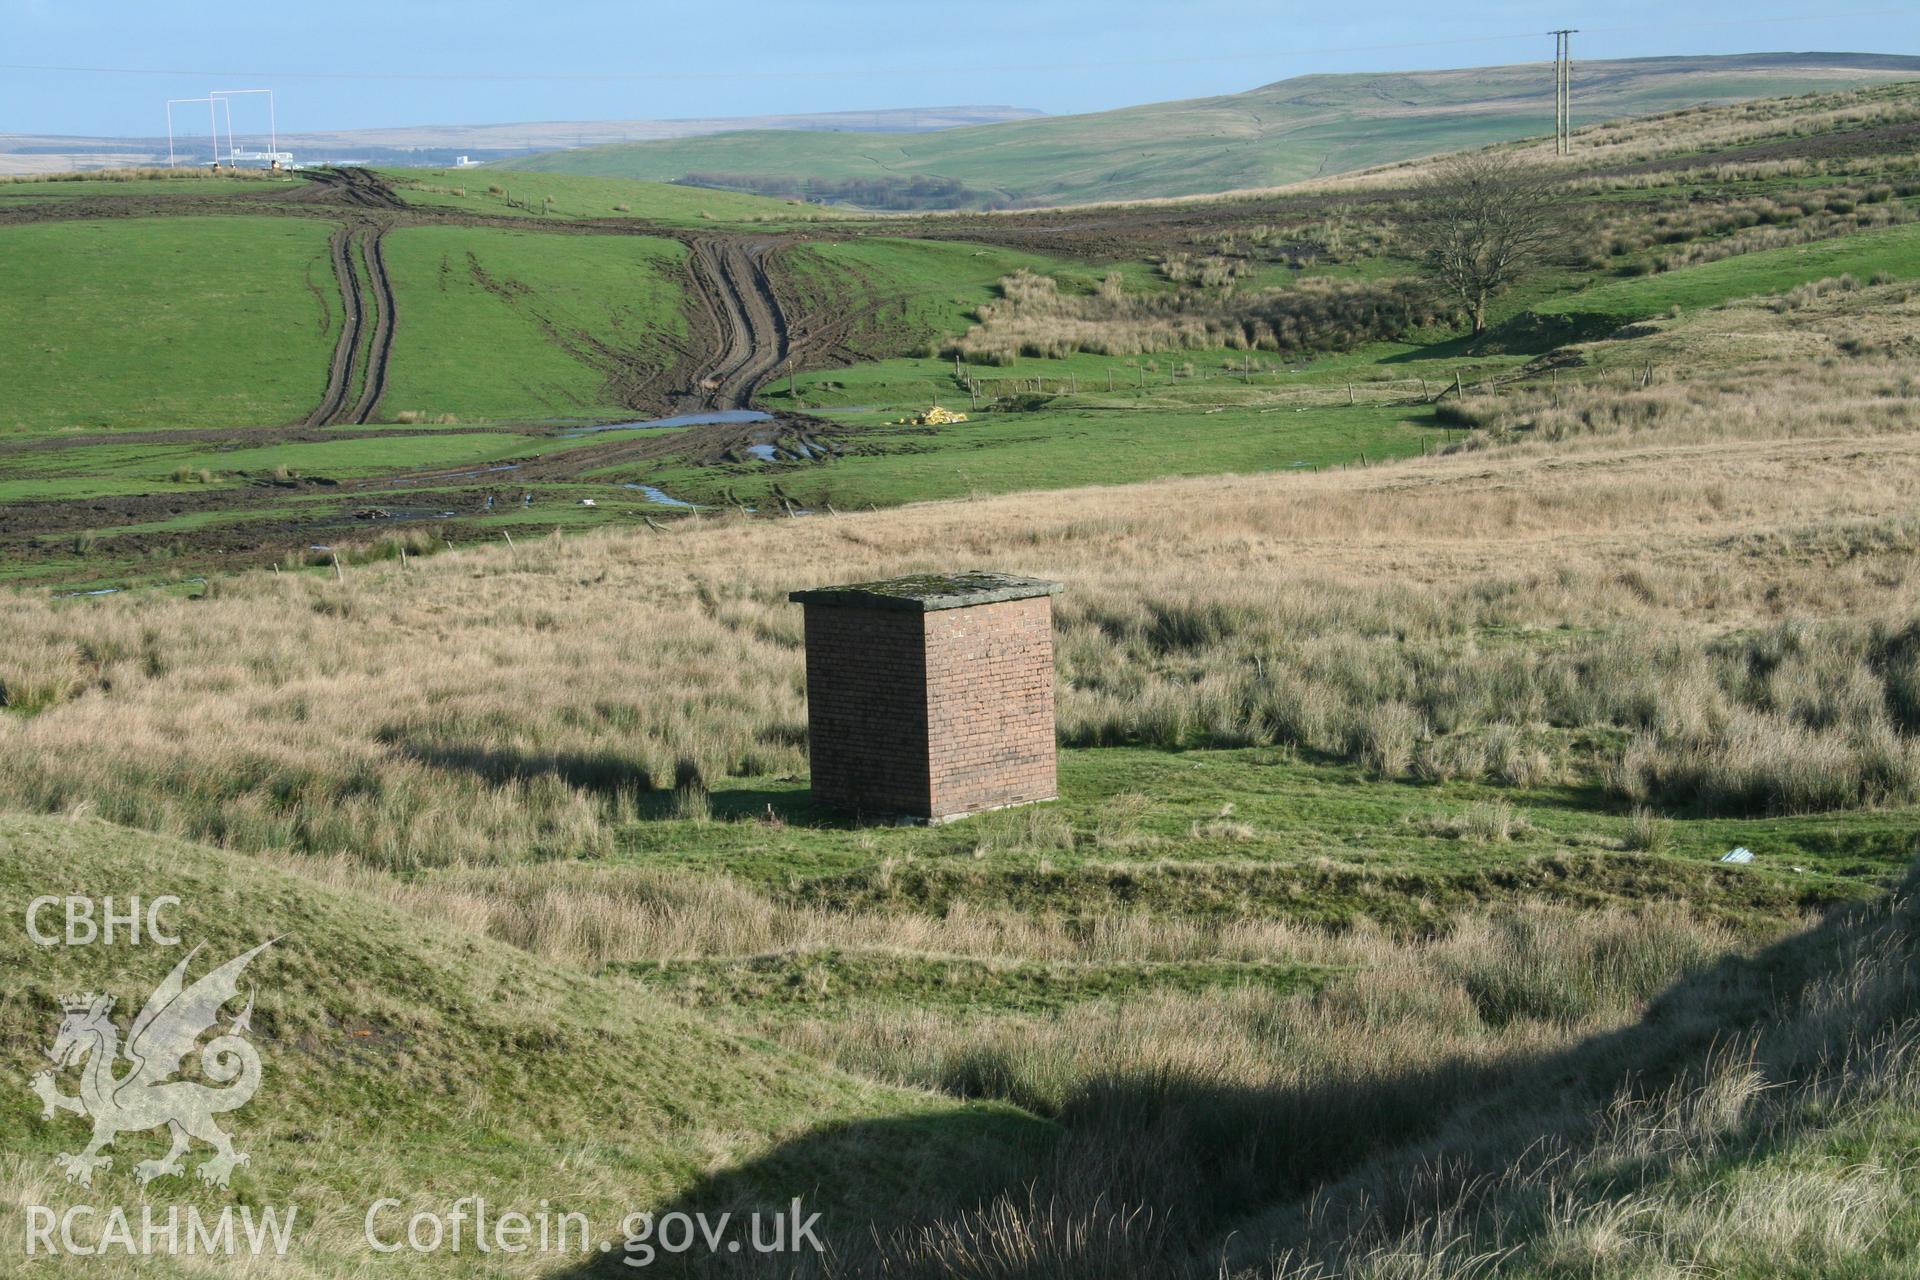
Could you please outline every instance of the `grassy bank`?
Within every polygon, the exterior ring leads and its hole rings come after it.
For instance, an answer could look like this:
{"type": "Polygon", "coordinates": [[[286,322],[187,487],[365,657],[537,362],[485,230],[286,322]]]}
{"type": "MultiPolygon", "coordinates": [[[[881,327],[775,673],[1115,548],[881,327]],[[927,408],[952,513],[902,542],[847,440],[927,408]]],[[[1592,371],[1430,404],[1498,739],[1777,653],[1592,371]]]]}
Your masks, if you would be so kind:
{"type": "MultiPolygon", "coordinates": [[[[599,981],[465,931],[251,861],[80,820],[0,818],[0,884],[11,902],[49,893],[180,898],[166,920],[187,946],[204,946],[188,980],[271,938],[276,941],[247,971],[255,992],[251,1039],[266,1067],[257,1098],[221,1121],[251,1158],[234,1172],[231,1190],[203,1186],[187,1172],[140,1185],[135,1163],[164,1154],[164,1133],[122,1133],[89,1191],[64,1182],[52,1158],[85,1145],[85,1122],[21,1105],[0,1122],[8,1154],[0,1165],[0,1196],[13,1210],[114,1200],[137,1216],[144,1205],[190,1204],[212,1215],[223,1205],[299,1207],[289,1264],[310,1275],[371,1275],[382,1261],[361,1235],[365,1207],[383,1196],[400,1200],[399,1232],[414,1209],[442,1211],[460,1197],[484,1195],[500,1208],[582,1214],[598,1229],[571,1252],[576,1263],[593,1258],[626,1213],[667,1204],[701,1186],[709,1169],[770,1156],[806,1137],[818,1163],[773,1160],[761,1192],[805,1195],[833,1214],[887,1195],[944,1205],[956,1179],[997,1187],[1024,1167],[1045,1130],[1007,1107],[958,1105],[921,1093],[874,1086],[686,1015],[622,980],[599,981]],[[699,1088],[686,1088],[688,1062],[703,1063],[699,1088]]],[[[41,1068],[61,1020],[60,992],[113,993],[121,1030],[184,951],[125,946],[37,948],[16,929],[1,944],[12,980],[0,1000],[0,1054],[22,1079],[41,1068]]],[[[431,1274],[473,1274],[469,1260],[451,1251],[410,1261],[431,1274]]],[[[144,1274],[143,1265],[113,1250],[87,1264],[89,1274],[144,1274]]],[[[485,1274],[550,1273],[566,1256],[525,1256],[485,1274]]],[[[188,1166],[211,1153],[196,1143],[188,1166]]]]}

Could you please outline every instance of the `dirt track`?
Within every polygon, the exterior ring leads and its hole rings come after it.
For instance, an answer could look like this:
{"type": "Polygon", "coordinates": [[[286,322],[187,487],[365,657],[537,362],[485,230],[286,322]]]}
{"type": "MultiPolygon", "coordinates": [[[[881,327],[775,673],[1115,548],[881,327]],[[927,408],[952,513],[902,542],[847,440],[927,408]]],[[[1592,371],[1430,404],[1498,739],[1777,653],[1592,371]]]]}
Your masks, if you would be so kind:
{"type": "Polygon", "coordinates": [[[328,384],[320,405],[307,417],[306,425],[310,427],[334,424],[344,409],[351,383],[350,378],[362,320],[360,291],[353,263],[352,232],[343,226],[333,234],[330,244],[331,259],[343,307],[343,315],[330,367],[328,384]]]}
{"type": "Polygon", "coordinates": [[[301,171],[313,183],[296,197],[302,199],[319,199],[350,204],[363,208],[376,209],[403,210],[409,206],[374,173],[364,168],[339,168],[301,171]]]}
{"type": "Polygon", "coordinates": [[[386,230],[385,226],[341,227],[330,241],[331,258],[343,304],[343,317],[322,401],[305,421],[308,427],[368,423],[385,391],[395,318],[394,292],[386,271],[381,246],[386,230]],[[374,323],[364,371],[359,371],[361,335],[366,323],[366,308],[355,257],[364,258],[373,301],[374,323]],[[357,380],[362,384],[361,394],[351,406],[346,402],[357,380]]]}
{"type": "Polygon", "coordinates": [[[375,308],[375,323],[369,346],[362,394],[348,420],[355,424],[365,424],[372,419],[385,393],[396,317],[395,294],[383,259],[383,243],[387,228],[376,226],[362,232],[361,241],[369,273],[375,308]]]}
{"type": "MultiPolygon", "coordinates": [[[[1016,215],[955,214],[882,221],[846,228],[729,234],[626,218],[584,221],[526,218],[410,204],[371,170],[349,168],[301,171],[301,184],[263,183],[260,190],[234,194],[107,194],[0,207],[0,225],[77,219],[223,215],[319,217],[337,223],[331,253],[344,314],[328,376],[305,426],[361,424],[373,420],[385,391],[397,317],[395,293],[384,267],[381,238],[394,227],[420,225],[488,227],[549,235],[652,236],[677,240],[687,246],[686,337],[659,335],[645,348],[626,348],[538,313],[532,317],[556,344],[603,374],[609,399],[641,413],[743,408],[788,365],[826,369],[888,352],[921,335],[899,333],[876,318],[894,304],[882,283],[853,279],[835,303],[805,297],[780,276],[781,255],[791,246],[813,240],[877,235],[993,243],[1089,259],[1134,256],[1147,247],[1189,243],[1210,230],[1276,216],[1265,202],[1035,211],[1016,215]]],[[[1345,198],[1318,197],[1306,203],[1317,209],[1345,198]]]]}
{"type": "Polygon", "coordinates": [[[687,405],[705,409],[746,408],[756,391],[782,366],[790,354],[788,325],[767,270],[773,244],[706,236],[690,242],[689,274],[696,293],[717,334],[719,354],[697,371],[693,390],[684,398],[687,405]]]}

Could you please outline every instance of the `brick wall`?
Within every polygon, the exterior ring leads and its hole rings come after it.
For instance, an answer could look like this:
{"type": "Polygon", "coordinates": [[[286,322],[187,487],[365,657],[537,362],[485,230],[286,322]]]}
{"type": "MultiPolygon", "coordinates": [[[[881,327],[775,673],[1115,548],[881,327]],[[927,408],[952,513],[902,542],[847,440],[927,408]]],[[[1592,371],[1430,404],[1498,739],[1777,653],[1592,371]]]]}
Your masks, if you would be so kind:
{"type": "Polygon", "coordinates": [[[813,796],[823,804],[868,813],[929,814],[927,725],[923,615],[913,612],[809,605],[804,611],[810,756],[813,796]]]}
{"type": "Polygon", "coordinates": [[[931,814],[938,818],[1002,805],[1054,798],[1057,792],[1050,597],[1043,596],[932,612],[924,614],[931,814]]]}
{"type": "Polygon", "coordinates": [[[1057,794],[1050,597],[1038,597],[926,611],[811,605],[804,611],[812,786],[819,802],[876,816],[892,814],[939,819],[1003,805],[1053,798],[1057,794]]]}

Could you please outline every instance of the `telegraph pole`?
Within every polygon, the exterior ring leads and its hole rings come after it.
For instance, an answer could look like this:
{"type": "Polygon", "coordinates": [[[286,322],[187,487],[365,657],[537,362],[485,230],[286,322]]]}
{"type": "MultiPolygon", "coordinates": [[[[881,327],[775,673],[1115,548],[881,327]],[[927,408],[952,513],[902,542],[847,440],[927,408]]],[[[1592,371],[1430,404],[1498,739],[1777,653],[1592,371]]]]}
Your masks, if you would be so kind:
{"type": "Polygon", "coordinates": [[[1556,156],[1564,154],[1563,77],[1563,64],[1566,36],[1564,31],[1554,31],[1555,45],[1554,63],[1555,151],[1556,156]]]}
{"type": "Polygon", "coordinates": [[[1559,29],[1548,33],[1556,36],[1555,72],[1556,155],[1572,155],[1571,132],[1571,64],[1570,37],[1579,29],[1559,29]]]}

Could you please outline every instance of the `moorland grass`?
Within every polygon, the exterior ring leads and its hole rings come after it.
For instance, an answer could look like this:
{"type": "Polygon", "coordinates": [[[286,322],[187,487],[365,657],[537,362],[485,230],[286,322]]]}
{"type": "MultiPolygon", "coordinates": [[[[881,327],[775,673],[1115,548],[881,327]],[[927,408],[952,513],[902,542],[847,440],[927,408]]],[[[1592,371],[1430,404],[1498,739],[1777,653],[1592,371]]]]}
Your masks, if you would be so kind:
{"type": "MultiPolygon", "coordinates": [[[[425,527],[347,546],[343,564],[86,601],[0,597],[0,804],[204,837],[219,852],[69,818],[0,819],[0,874],[23,896],[45,881],[189,890],[194,932],[235,948],[256,928],[291,937],[260,1008],[287,1091],[260,1111],[264,1158],[238,1193],[343,1204],[397,1180],[423,1205],[445,1190],[547,1196],[550,1170],[588,1204],[779,1205],[800,1186],[836,1207],[837,1276],[1395,1276],[1900,1275],[1914,1255],[1913,901],[1884,889],[1915,853],[1917,492],[1906,285],[1823,281],[1822,258],[1785,255],[1759,264],[1772,300],[1667,319],[1560,353],[1562,374],[1444,402],[1462,445],[1388,467],[1089,488],[771,522],[724,514],[562,539],[523,536],[576,510],[515,512],[517,543],[438,554],[425,527]],[[1063,801],[931,830],[860,826],[806,799],[800,629],[787,589],[965,563],[1054,576],[1063,801]]],[[[1260,408],[1302,410],[1301,450],[1391,407],[1338,402],[1346,371],[1409,352],[1376,348],[1296,375],[1242,368],[1240,414],[1202,414],[1233,380],[1174,379],[1138,399],[1215,425],[1213,468],[1260,408]]],[[[19,954],[0,1045],[21,1070],[43,1042],[53,989],[133,981],[127,956],[19,954]]],[[[984,423],[930,440],[921,462],[961,469],[967,444],[997,441],[1002,465],[1093,406],[1080,402],[984,423]]],[[[20,1110],[0,1186],[13,1206],[60,1196],[47,1163],[65,1133],[20,1110]]],[[[331,1214],[313,1273],[357,1275],[352,1212],[331,1214]]],[[[905,365],[809,381],[850,406],[905,365]]],[[[1107,479],[1064,448],[1020,480],[1107,479]]],[[[1008,375],[1083,378],[1085,354],[1008,375]]],[[[1734,258],[1648,279],[1716,280],[1734,258]]],[[[1162,452],[1203,447],[1167,422],[1162,452]]],[[[867,269],[922,252],[881,244],[867,269]]]]}
{"type": "MultiPolygon", "coordinates": [[[[1551,133],[1552,113],[1536,101],[1537,68],[1516,66],[1398,74],[1308,77],[1233,94],[1095,113],[917,133],[742,131],[710,136],[578,148],[503,161],[499,168],[673,181],[692,172],[794,178],[900,180],[917,174],[955,179],[966,187],[966,204],[1083,203],[1262,188],[1422,156],[1551,133]]],[[[1587,89],[1588,117],[1662,112],[1716,98],[1844,90],[1900,77],[1896,69],[1829,67],[1815,57],[1809,65],[1756,67],[1702,58],[1683,74],[1672,60],[1615,65],[1603,83],[1587,89]]]]}
{"type": "Polygon", "coordinates": [[[0,681],[40,712],[0,718],[7,801],[39,810],[85,802],[117,820],[259,848],[288,846],[397,866],[605,853],[685,758],[706,777],[780,777],[803,768],[799,621],[784,592],[809,581],[866,579],[965,561],[1035,571],[1070,584],[1057,606],[1060,735],[1068,745],[1291,746],[1393,776],[1567,780],[1665,809],[1750,815],[1913,801],[1917,750],[1901,700],[1915,654],[1901,638],[1912,612],[1911,450],[1895,419],[1833,407],[1826,434],[1810,438],[1788,402],[1732,418],[1701,397],[1702,444],[1686,419],[1652,440],[1611,436],[1522,448],[1492,486],[1479,450],[1376,469],[1159,483],[782,522],[712,516],[668,529],[499,546],[333,580],[261,574],[213,582],[199,601],[140,595],[77,603],[12,597],[0,603],[16,641],[0,659],[0,681]]]}

